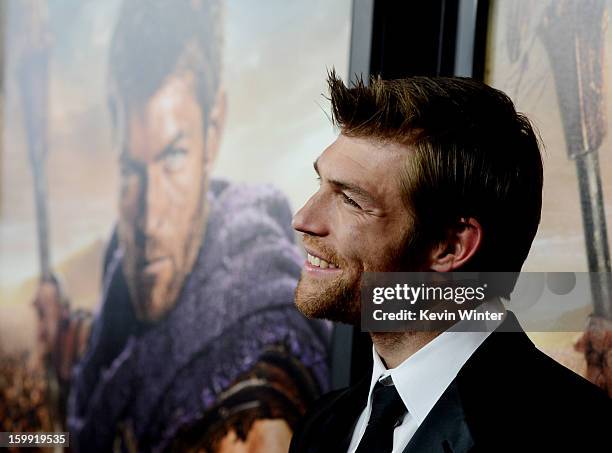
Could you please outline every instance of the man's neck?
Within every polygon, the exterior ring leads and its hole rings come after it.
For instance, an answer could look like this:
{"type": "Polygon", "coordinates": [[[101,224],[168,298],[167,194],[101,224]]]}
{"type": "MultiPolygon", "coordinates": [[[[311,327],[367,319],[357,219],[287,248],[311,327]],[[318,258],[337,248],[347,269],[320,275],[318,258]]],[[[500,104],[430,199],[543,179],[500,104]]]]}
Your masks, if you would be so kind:
{"type": "Polygon", "coordinates": [[[439,335],[442,332],[389,332],[385,333],[377,332],[371,332],[371,338],[376,350],[388,369],[397,367],[399,365],[439,335]]]}

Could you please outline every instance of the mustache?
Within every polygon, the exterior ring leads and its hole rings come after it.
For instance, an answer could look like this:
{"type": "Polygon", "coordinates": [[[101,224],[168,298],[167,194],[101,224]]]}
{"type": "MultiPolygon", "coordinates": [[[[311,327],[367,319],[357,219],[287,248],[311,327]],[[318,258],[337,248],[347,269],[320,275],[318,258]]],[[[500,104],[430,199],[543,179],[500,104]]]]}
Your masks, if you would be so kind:
{"type": "Polygon", "coordinates": [[[302,240],[303,244],[307,247],[315,250],[323,256],[320,256],[326,260],[326,261],[334,263],[338,265],[342,268],[345,267],[346,262],[335,251],[335,250],[328,246],[321,240],[315,237],[311,236],[307,234],[303,234],[302,240]]]}

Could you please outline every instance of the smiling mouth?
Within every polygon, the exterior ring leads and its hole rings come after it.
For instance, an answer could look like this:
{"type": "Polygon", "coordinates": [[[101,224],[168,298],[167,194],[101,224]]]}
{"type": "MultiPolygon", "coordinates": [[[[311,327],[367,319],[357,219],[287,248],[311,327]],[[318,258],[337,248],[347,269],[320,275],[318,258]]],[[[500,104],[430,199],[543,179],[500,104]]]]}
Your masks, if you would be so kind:
{"type": "Polygon", "coordinates": [[[339,269],[338,265],[332,262],[326,261],[326,260],[315,255],[313,255],[307,252],[307,260],[310,265],[317,268],[324,269],[339,269]]]}

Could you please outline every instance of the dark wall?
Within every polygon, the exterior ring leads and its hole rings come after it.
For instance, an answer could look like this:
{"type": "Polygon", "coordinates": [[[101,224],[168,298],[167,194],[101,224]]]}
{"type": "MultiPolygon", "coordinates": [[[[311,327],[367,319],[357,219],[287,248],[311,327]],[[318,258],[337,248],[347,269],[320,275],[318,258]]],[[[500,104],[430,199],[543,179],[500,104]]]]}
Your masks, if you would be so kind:
{"type": "MultiPolygon", "coordinates": [[[[432,76],[451,76],[456,74],[456,59],[458,50],[469,57],[469,75],[482,80],[484,72],[484,57],[486,41],[486,28],[488,17],[488,0],[354,0],[353,15],[352,46],[362,47],[350,49],[352,57],[362,53],[358,64],[351,64],[351,77],[356,73],[366,73],[368,65],[370,75],[380,75],[386,79],[400,78],[417,75],[432,76]],[[370,39],[365,45],[363,33],[371,33],[370,39]],[[363,63],[369,56],[369,65],[363,63]],[[464,48],[466,42],[469,49],[464,48]]],[[[369,335],[356,329],[350,330],[344,326],[337,340],[351,343],[350,354],[344,355],[341,361],[336,363],[341,376],[347,376],[346,369],[350,367],[350,381],[354,382],[370,372],[372,360],[371,349],[372,345],[369,335]]],[[[335,386],[339,384],[340,379],[336,379],[335,386]]],[[[342,347],[337,350],[347,351],[342,347]]]]}
{"type": "Polygon", "coordinates": [[[370,68],[371,74],[379,74],[384,78],[400,78],[413,75],[444,75],[448,76],[453,75],[457,24],[458,0],[416,0],[392,1],[376,0],[374,3],[370,68]]]}

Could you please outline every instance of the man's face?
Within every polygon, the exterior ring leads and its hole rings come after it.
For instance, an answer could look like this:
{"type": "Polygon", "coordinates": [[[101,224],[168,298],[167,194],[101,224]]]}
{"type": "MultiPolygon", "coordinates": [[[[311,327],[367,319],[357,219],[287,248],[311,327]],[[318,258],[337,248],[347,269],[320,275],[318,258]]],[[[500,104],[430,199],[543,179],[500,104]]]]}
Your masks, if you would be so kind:
{"type": "Polygon", "coordinates": [[[294,217],[293,228],[303,233],[303,241],[308,256],[296,292],[296,306],[307,316],[359,325],[360,315],[360,283],[362,273],[368,271],[395,271],[410,270],[410,265],[406,258],[405,249],[411,230],[411,220],[401,189],[400,176],[410,149],[396,144],[380,144],[371,140],[340,135],[336,141],[324,151],[314,165],[320,179],[320,188],[294,217]]]}
{"type": "Polygon", "coordinates": [[[191,270],[201,244],[206,215],[205,196],[208,184],[205,136],[202,111],[195,97],[194,77],[189,73],[171,75],[158,90],[142,105],[126,107],[126,128],[121,155],[121,185],[119,227],[119,239],[124,251],[123,268],[137,316],[146,321],[157,321],[173,307],[186,277],[191,270]]]}

